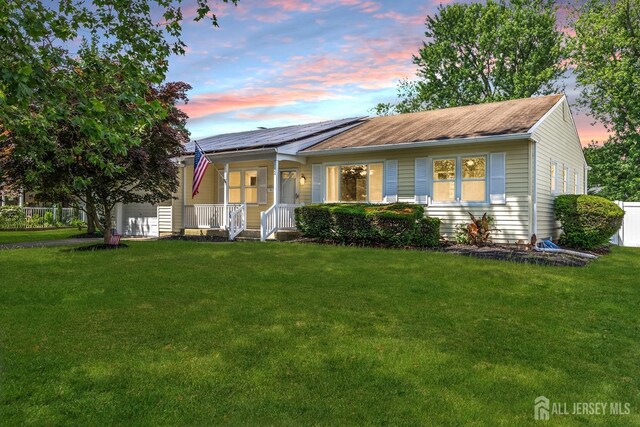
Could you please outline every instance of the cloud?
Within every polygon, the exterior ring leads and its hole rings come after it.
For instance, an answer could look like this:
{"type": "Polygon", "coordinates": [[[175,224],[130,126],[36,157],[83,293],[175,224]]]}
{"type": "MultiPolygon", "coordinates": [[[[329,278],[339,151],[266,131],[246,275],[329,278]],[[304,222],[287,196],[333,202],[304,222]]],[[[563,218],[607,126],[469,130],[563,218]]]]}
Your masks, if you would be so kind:
{"type": "Polygon", "coordinates": [[[373,17],[377,19],[387,19],[392,20],[404,25],[423,25],[425,21],[425,16],[422,14],[409,15],[405,14],[395,11],[386,11],[388,12],[374,14],[373,17]]]}
{"type": "Polygon", "coordinates": [[[272,112],[257,111],[253,112],[239,112],[234,115],[237,119],[256,121],[269,121],[276,120],[288,122],[298,122],[302,121],[309,122],[316,122],[328,120],[326,117],[294,112],[272,112]]]}
{"type": "Polygon", "coordinates": [[[306,0],[268,0],[263,3],[268,7],[275,7],[288,12],[319,12],[326,11],[328,7],[348,7],[364,13],[372,13],[380,9],[382,5],[378,2],[369,0],[306,0]]]}
{"type": "Polygon", "coordinates": [[[189,103],[180,107],[191,119],[197,119],[212,115],[233,112],[240,115],[243,110],[291,105],[303,102],[314,102],[331,99],[337,99],[341,96],[322,89],[308,90],[271,87],[254,89],[249,88],[221,93],[207,93],[193,95],[189,103]]]}
{"type": "Polygon", "coordinates": [[[606,141],[609,137],[609,133],[603,124],[596,122],[594,124],[594,119],[582,113],[578,113],[573,115],[580,139],[582,145],[585,146],[592,142],[596,142],[601,143],[606,141]]]}

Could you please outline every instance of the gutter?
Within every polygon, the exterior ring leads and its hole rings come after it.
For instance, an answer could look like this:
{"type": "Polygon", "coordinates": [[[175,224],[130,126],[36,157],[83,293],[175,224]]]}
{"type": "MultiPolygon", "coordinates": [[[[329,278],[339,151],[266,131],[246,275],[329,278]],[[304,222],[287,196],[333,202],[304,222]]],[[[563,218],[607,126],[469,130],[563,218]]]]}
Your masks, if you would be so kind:
{"type": "MultiPolygon", "coordinates": [[[[277,153],[277,147],[273,147],[271,148],[261,148],[257,149],[241,150],[221,152],[217,152],[209,153],[205,152],[204,154],[208,157],[233,157],[244,156],[254,154],[258,154],[277,153]]],[[[182,159],[190,158],[194,157],[194,153],[187,153],[180,157],[182,159]]]]}
{"type": "Polygon", "coordinates": [[[471,144],[489,142],[504,142],[518,140],[530,139],[532,134],[528,132],[526,133],[509,134],[462,138],[457,138],[442,140],[433,140],[403,143],[368,146],[356,147],[348,147],[336,149],[303,151],[298,152],[297,155],[302,156],[315,156],[348,153],[356,153],[373,151],[390,150],[412,148],[436,147],[441,146],[471,144]]]}

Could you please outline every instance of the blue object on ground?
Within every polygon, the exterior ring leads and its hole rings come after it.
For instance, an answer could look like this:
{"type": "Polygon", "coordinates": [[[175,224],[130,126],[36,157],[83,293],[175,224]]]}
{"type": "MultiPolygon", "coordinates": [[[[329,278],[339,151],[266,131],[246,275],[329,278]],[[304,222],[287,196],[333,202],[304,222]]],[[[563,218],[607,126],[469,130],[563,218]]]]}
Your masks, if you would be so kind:
{"type": "Polygon", "coordinates": [[[552,242],[553,241],[547,240],[543,240],[539,242],[538,241],[538,246],[542,248],[559,249],[561,248],[552,242]]]}

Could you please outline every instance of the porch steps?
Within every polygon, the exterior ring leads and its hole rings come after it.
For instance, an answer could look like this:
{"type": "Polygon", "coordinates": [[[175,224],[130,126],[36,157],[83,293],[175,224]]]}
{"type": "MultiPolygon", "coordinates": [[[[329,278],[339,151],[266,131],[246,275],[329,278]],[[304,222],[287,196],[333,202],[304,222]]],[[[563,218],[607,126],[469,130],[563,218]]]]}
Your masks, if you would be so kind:
{"type": "Polygon", "coordinates": [[[260,230],[258,229],[244,229],[236,238],[236,240],[260,240],[261,234],[260,230]]]}
{"type": "Polygon", "coordinates": [[[238,236],[233,240],[238,241],[260,241],[260,238],[250,237],[244,237],[238,236]]]}

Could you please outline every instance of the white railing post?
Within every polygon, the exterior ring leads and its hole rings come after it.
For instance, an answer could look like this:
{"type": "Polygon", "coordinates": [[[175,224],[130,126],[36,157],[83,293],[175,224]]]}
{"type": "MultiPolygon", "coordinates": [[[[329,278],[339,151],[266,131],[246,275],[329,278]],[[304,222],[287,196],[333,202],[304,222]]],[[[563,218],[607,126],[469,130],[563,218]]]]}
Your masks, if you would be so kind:
{"type": "Polygon", "coordinates": [[[223,220],[222,229],[228,229],[227,223],[229,219],[228,202],[228,196],[229,192],[228,188],[229,168],[228,163],[224,163],[224,183],[223,190],[224,188],[223,207],[223,220]]]}

